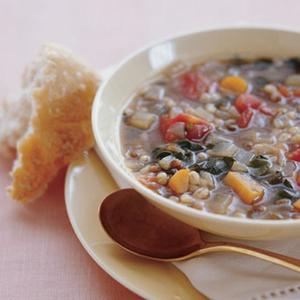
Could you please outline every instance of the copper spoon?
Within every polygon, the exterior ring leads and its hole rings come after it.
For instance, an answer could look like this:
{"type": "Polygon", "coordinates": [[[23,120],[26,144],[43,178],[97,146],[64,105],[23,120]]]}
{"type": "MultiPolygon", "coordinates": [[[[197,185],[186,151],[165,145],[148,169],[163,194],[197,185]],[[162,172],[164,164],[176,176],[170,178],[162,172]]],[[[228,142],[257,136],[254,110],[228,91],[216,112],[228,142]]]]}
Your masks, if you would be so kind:
{"type": "Polygon", "coordinates": [[[207,253],[224,251],[237,252],[257,257],[265,260],[288,268],[300,273],[300,259],[293,258],[266,250],[231,242],[215,242],[205,241],[201,236],[201,231],[178,220],[166,214],[152,205],[141,195],[132,189],[123,189],[115,192],[106,197],[102,203],[99,212],[99,218],[107,234],[118,244],[124,249],[136,255],[150,259],[168,262],[185,260],[194,257],[207,253]]]}

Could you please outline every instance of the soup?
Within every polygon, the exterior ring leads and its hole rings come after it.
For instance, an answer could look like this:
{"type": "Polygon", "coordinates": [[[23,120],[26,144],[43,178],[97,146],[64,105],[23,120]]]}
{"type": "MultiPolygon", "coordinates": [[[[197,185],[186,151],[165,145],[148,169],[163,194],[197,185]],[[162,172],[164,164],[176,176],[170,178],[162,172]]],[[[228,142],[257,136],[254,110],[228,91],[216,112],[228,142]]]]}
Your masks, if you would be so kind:
{"type": "Polygon", "coordinates": [[[235,217],[261,219],[300,219],[300,60],[296,58],[276,60],[265,58],[250,60],[234,59],[193,64],[186,62],[178,62],[162,72],[152,80],[143,84],[130,99],[124,111],[121,126],[121,141],[126,165],[138,180],[148,188],[168,199],[196,209],[235,217]]]}

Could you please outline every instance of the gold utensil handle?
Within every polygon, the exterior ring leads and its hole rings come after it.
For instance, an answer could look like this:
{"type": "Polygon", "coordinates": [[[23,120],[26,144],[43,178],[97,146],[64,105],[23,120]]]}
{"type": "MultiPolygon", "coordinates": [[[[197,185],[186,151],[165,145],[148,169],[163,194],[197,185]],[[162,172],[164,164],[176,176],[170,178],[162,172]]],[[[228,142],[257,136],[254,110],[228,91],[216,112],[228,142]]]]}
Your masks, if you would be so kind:
{"type": "Polygon", "coordinates": [[[290,269],[297,272],[300,272],[300,259],[295,258],[287,256],[267,250],[241,244],[228,242],[207,242],[207,248],[201,249],[202,250],[207,250],[204,252],[219,252],[221,251],[236,252],[256,257],[282,266],[290,269]]]}

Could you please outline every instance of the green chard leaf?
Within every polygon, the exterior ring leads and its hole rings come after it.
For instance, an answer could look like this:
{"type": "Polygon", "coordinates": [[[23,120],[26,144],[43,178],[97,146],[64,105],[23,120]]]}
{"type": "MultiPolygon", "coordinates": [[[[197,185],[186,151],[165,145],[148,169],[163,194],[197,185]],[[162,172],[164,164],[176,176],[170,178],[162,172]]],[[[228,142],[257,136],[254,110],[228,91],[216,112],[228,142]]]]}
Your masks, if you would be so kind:
{"type": "Polygon", "coordinates": [[[231,157],[225,157],[221,158],[213,157],[209,157],[208,159],[204,160],[198,162],[192,166],[191,165],[191,169],[196,171],[198,172],[202,170],[210,173],[214,175],[223,175],[227,174],[230,170],[235,160],[231,157]]]}

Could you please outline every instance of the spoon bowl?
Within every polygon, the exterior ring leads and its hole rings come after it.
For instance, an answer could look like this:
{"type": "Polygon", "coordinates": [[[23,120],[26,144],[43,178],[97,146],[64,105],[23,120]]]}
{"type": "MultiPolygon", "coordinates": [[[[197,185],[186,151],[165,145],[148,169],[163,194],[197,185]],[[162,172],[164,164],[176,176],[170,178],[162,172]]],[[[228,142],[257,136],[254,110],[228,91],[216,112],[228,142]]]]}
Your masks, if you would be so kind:
{"type": "Polygon", "coordinates": [[[106,233],[118,244],[124,249],[136,255],[151,259],[163,261],[175,261],[184,260],[207,253],[224,251],[237,252],[254,256],[291,269],[300,273],[300,260],[266,250],[248,246],[237,243],[216,241],[212,242],[204,240],[199,230],[178,220],[163,212],[151,204],[141,195],[133,189],[121,189],[107,196],[102,203],[99,210],[99,218],[106,233]]]}
{"type": "Polygon", "coordinates": [[[201,238],[200,232],[196,229],[164,213],[144,199],[139,193],[132,189],[123,189],[111,194],[103,201],[100,211],[100,219],[104,229],[113,240],[123,247],[135,253],[155,258],[168,259],[173,259],[187,255],[201,248],[205,245],[201,238]]]}

